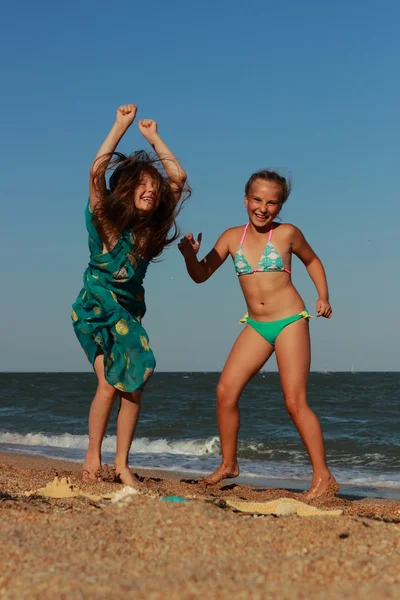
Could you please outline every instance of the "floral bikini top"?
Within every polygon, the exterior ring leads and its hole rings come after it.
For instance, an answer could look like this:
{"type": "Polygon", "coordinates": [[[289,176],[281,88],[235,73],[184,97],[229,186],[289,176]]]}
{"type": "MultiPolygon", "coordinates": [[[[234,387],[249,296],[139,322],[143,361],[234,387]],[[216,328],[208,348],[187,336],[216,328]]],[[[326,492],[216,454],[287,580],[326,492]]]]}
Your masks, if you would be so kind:
{"type": "Polygon", "coordinates": [[[270,230],[268,240],[258,264],[256,269],[253,269],[248,262],[243,251],[243,243],[246,236],[249,225],[249,222],[245,227],[238,249],[235,256],[234,263],[237,275],[239,276],[256,272],[283,272],[292,273],[289,269],[285,268],[283,261],[281,257],[271,242],[273,227],[270,230]]]}

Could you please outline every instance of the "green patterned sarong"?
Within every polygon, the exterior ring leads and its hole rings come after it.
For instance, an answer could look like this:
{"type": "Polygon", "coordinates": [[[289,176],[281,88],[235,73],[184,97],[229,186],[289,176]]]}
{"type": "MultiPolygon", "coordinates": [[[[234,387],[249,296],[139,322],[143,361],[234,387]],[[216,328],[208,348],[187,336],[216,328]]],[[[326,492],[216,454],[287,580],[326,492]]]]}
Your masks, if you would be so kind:
{"type": "Polygon", "coordinates": [[[89,236],[90,262],[84,274],[84,285],[72,307],[73,328],[92,366],[98,353],[104,355],[105,379],[118,390],[130,392],[141,390],[152,374],[155,367],[155,358],[149,346],[149,340],[141,321],[146,311],[143,282],[149,262],[134,255],[134,234],[127,229],[110,252],[102,253],[103,244],[93,222],[92,214],[88,203],[85,214],[89,236]]]}

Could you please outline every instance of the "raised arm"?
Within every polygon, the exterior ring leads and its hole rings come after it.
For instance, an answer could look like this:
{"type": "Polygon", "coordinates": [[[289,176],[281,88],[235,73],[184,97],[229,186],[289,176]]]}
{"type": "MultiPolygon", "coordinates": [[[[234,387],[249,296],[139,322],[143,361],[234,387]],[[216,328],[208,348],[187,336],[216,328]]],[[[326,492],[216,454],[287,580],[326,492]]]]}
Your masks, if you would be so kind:
{"type": "Polygon", "coordinates": [[[229,254],[228,231],[225,231],[217,241],[213,249],[199,262],[197,256],[201,243],[202,234],[195,240],[191,232],[188,234],[179,242],[178,247],[185,259],[186,267],[189,275],[195,283],[202,283],[209,279],[213,274],[225,261],[229,254]]]}
{"type": "Polygon", "coordinates": [[[157,124],[154,120],[148,119],[139,120],[138,126],[139,130],[155,151],[162,163],[170,182],[170,185],[175,195],[177,203],[179,202],[187,177],[186,173],[180,164],[178,160],[158,134],[157,124]]]}
{"type": "Polygon", "coordinates": [[[89,186],[90,190],[90,204],[92,211],[101,197],[100,191],[93,184],[93,179],[104,165],[102,159],[100,158],[108,156],[110,161],[113,153],[115,152],[117,146],[121,139],[135,119],[137,110],[137,106],[133,104],[121,105],[117,110],[116,116],[116,120],[109,133],[99,149],[93,162],[90,172],[90,182],[89,186]]]}
{"type": "Polygon", "coordinates": [[[302,261],[306,268],[309,275],[317,289],[318,297],[316,304],[317,316],[322,317],[330,318],[332,314],[332,310],[329,301],[329,296],[327,280],[325,271],[321,261],[315,253],[304,237],[301,231],[293,226],[292,248],[292,252],[302,261]]]}

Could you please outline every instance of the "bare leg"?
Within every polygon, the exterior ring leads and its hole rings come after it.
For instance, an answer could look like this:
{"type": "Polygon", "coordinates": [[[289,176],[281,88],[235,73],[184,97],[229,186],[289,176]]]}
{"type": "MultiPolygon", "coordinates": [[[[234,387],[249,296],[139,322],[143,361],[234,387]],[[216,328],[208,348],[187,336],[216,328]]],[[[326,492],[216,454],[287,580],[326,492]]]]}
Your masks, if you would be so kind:
{"type": "Polygon", "coordinates": [[[106,381],[104,374],[104,355],[98,355],[95,360],[94,367],[98,380],[97,390],[92,402],[89,415],[89,446],[87,451],[83,468],[83,480],[87,482],[94,481],[100,481],[101,461],[101,447],[103,439],[108,423],[113,405],[117,395],[117,390],[106,381]]]}
{"type": "Polygon", "coordinates": [[[129,468],[129,461],[128,457],[140,411],[142,392],[125,393],[121,391],[120,396],[120,404],[117,423],[117,447],[115,461],[114,465],[118,476],[122,483],[129,485],[134,485],[138,481],[129,468]]]}
{"type": "Polygon", "coordinates": [[[240,474],[237,460],[237,445],[240,422],[240,416],[238,404],[241,393],[249,381],[261,368],[270,357],[275,349],[251,327],[247,325],[236,341],[227,360],[217,388],[217,415],[219,432],[221,444],[222,460],[221,464],[216,471],[201,481],[209,485],[215,484],[224,479],[236,477],[240,474]]]}
{"type": "Polygon", "coordinates": [[[279,335],[276,341],[275,348],[281,383],[287,410],[299,433],[311,460],[313,471],[312,485],[307,497],[311,498],[326,494],[328,491],[334,493],[338,492],[338,487],[326,464],[323,436],[319,420],[307,403],[307,387],[310,364],[310,343],[308,322],[302,319],[287,326],[279,335]]]}

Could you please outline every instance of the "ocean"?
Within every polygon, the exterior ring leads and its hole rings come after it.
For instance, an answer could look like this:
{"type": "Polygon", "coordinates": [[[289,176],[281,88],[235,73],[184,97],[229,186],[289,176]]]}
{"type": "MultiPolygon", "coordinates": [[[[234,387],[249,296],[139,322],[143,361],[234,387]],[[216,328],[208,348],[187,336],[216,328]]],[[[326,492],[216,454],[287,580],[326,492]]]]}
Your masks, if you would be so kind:
{"type": "MultiPolygon", "coordinates": [[[[324,373],[310,373],[309,402],[320,418],[324,433],[328,464],[345,491],[359,495],[400,498],[400,432],[399,423],[400,373],[324,373]]],[[[135,469],[159,469],[195,475],[209,473],[220,464],[220,450],[215,415],[215,391],[219,373],[156,373],[146,388],[140,419],[131,451],[130,464],[135,469]]],[[[93,373],[0,373],[0,452],[19,453],[82,462],[88,442],[86,419],[97,382],[93,373]]],[[[240,481],[279,486],[285,483],[295,489],[305,489],[310,482],[311,470],[307,455],[298,434],[285,410],[277,372],[266,372],[258,374],[248,386],[241,399],[241,425],[239,447],[240,481]]],[[[115,408],[103,445],[103,463],[112,464],[116,441],[115,408]]]]}

